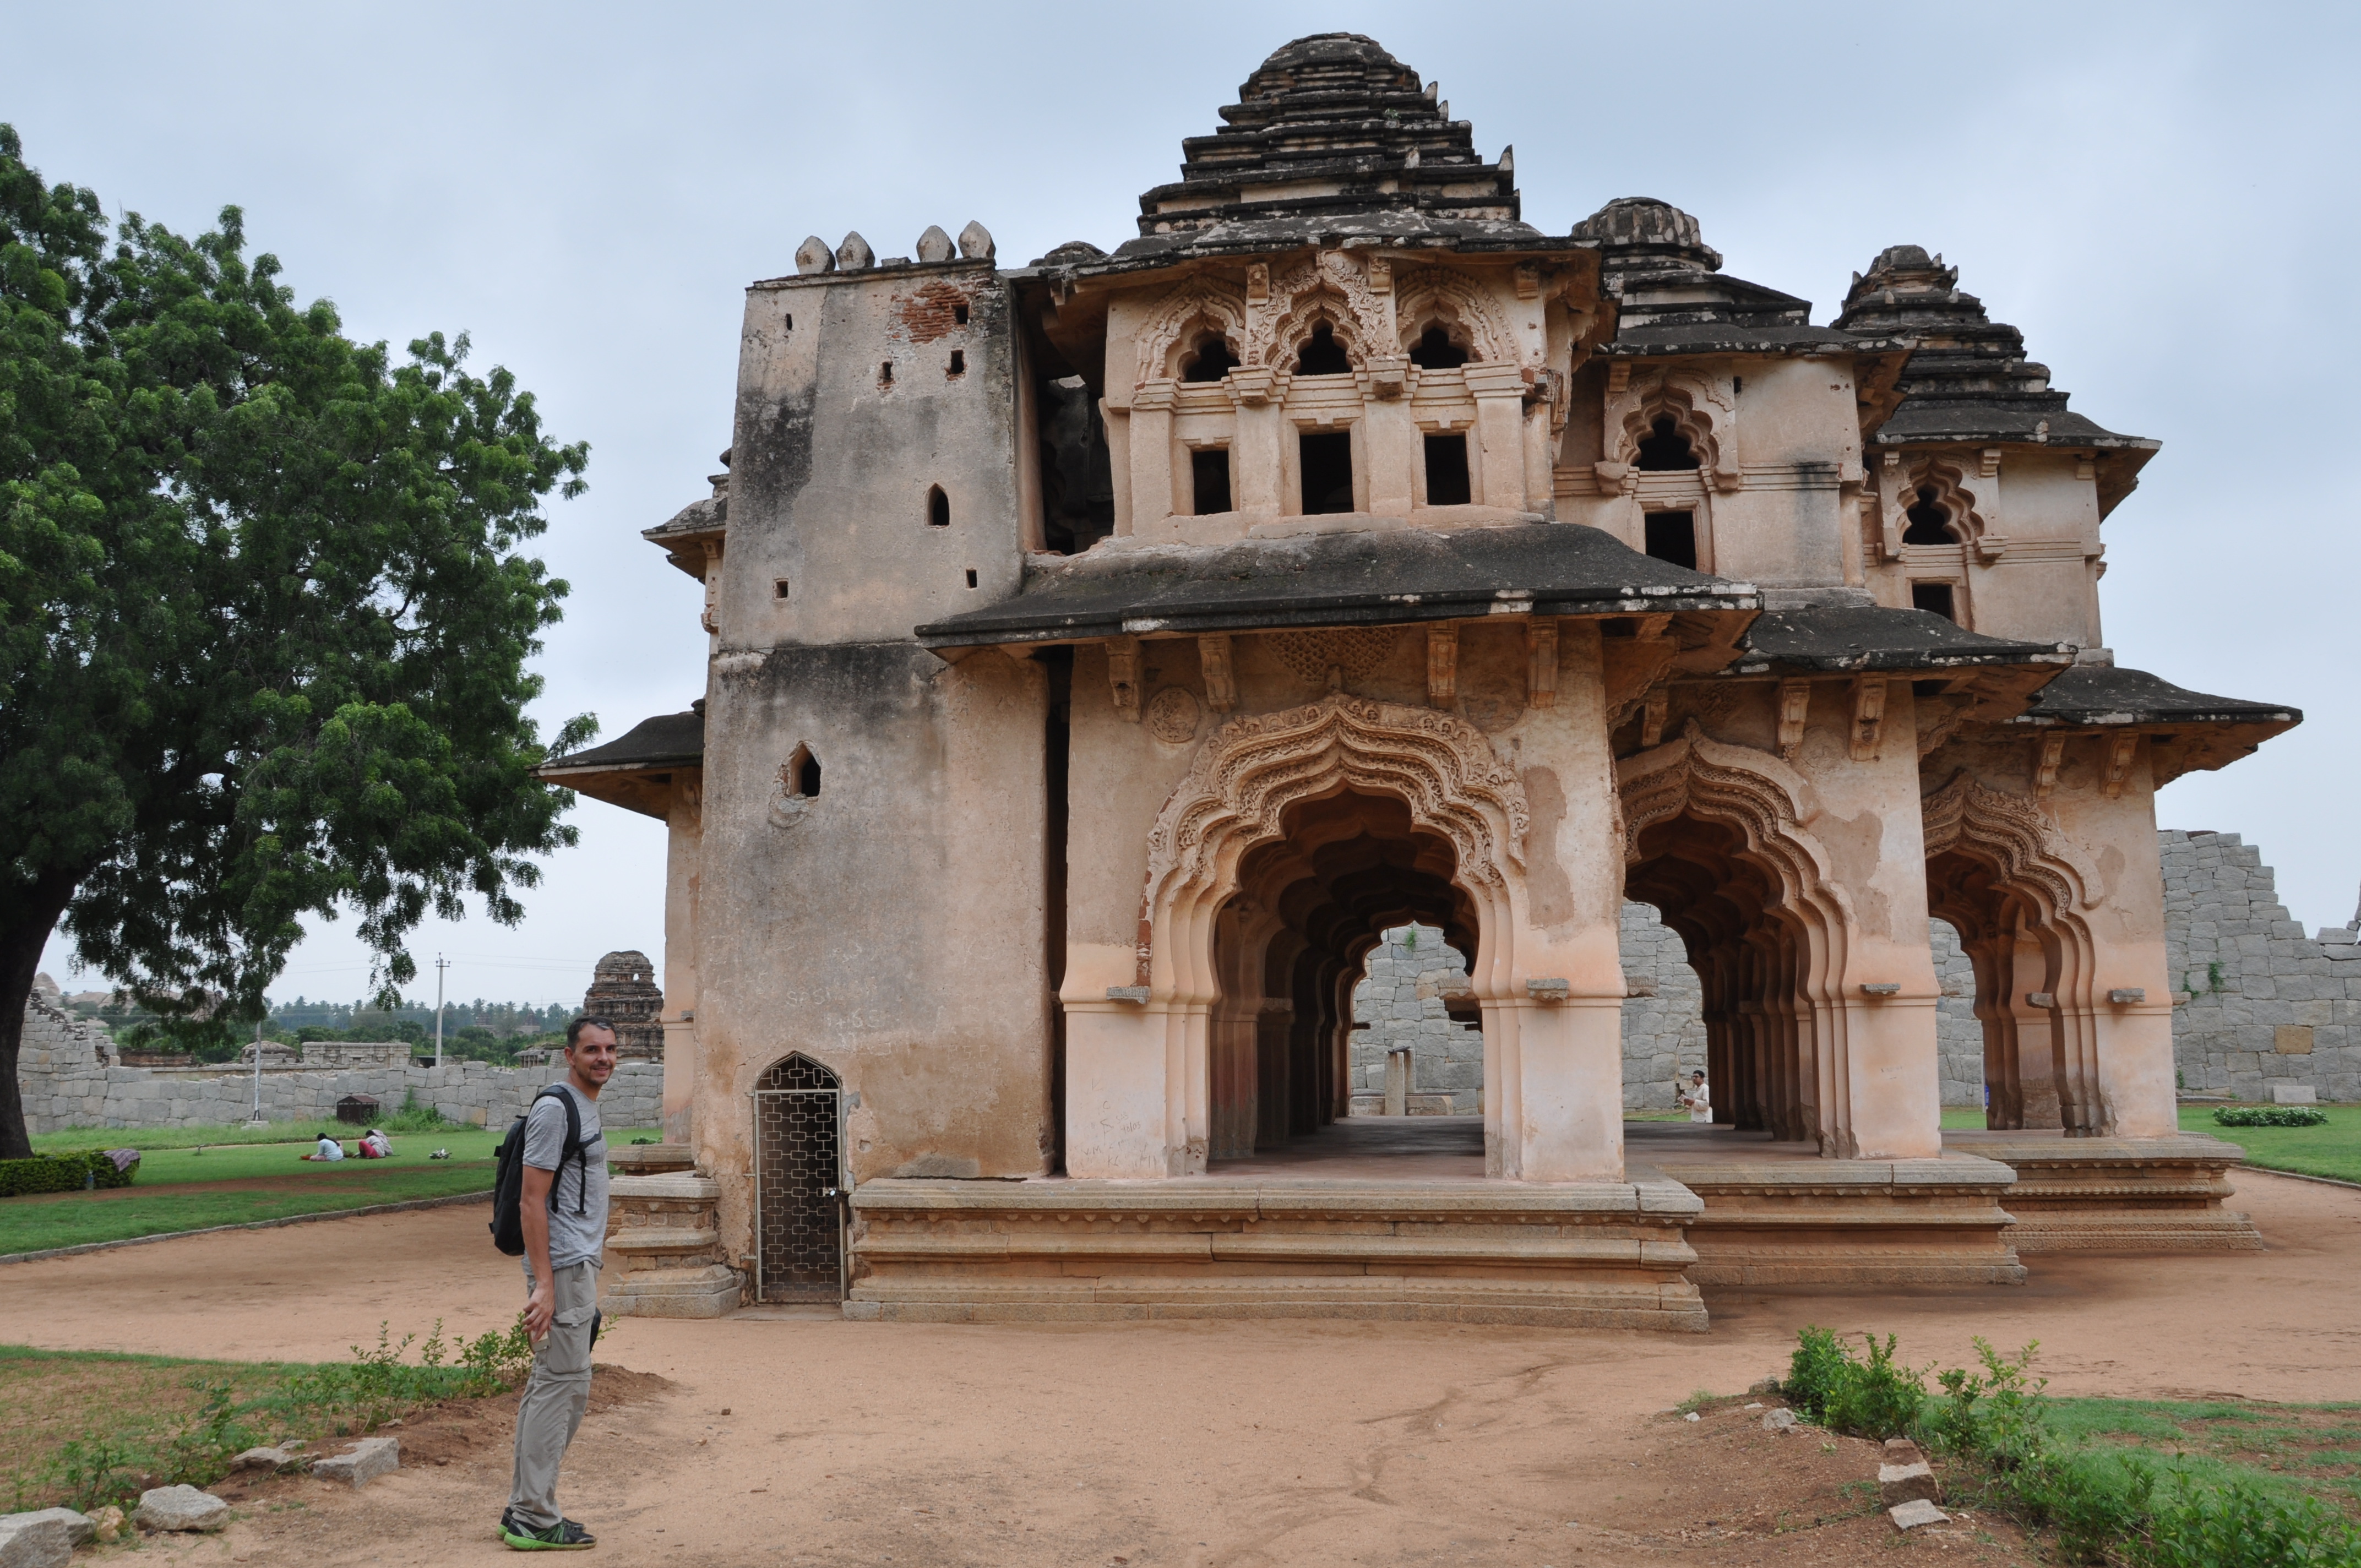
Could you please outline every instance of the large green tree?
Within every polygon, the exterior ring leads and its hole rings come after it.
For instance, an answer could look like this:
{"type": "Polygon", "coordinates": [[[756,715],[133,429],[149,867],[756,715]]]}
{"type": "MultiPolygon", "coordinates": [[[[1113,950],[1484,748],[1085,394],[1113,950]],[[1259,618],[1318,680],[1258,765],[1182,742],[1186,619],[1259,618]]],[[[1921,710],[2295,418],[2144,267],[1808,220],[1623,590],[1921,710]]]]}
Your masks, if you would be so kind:
{"type": "MultiPolygon", "coordinates": [[[[61,920],[84,960],[132,991],[181,1038],[225,1041],[258,1017],[306,915],[356,914],[389,991],[415,976],[403,939],[428,909],[455,917],[470,891],[501,922],[521,916],[513,890],[537,880],[531,855],[573,842],[562,795],[532,776],[546,752],[524,710],[540,687],[525,665],[567,589],[517,547],[543,530],[542,498],[579,493],[588,448],[544,438],[533,399],[503,370],[468,374],[466,337],[414,341],[405,359],[346,337],[327,301],[299,307],[269,254],[247,258],[238,209],[193,240],[127,214],[112,228],[92,191],[42,181],[12,127],[0,125],[0,1158],[29,1152],[16,1074],[24,1008],[45,942],[61,920]]],[[[577,718],[552,742],[566,750],[591,733],[577,718]]]]}

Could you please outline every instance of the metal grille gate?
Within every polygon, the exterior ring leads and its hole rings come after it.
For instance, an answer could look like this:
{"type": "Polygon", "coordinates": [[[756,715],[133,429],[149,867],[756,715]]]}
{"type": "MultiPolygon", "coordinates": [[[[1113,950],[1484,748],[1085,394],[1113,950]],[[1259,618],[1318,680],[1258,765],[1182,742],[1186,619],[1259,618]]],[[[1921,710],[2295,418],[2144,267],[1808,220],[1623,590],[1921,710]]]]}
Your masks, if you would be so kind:
{"type": "Polygon", "coordinates": [[[843,1299],[842,1114],[840,1081],[834,1072],[797,1053],[768,1069],[753,1094],[756,1127],[757,1298],[766,1301],[835,1301],[843,1299]]]}

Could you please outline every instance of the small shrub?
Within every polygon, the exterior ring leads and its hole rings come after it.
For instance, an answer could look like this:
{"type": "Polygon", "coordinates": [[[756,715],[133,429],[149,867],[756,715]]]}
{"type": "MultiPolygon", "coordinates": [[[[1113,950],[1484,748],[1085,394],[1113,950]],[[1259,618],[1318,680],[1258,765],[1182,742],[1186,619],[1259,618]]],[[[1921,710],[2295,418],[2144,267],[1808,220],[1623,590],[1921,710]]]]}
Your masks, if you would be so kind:
{"type": "Polygon", "coordinates": [[[1830,1331],[1810,1326],[1802,1331],[1784,1388],[1789,1399],[1821,1424],[1846,1434],[1883,1440],[1910,1431],[1927,1399],[1924,1374],[1898,1365],[1894,1358],[1897,1339],[1890,1334],[1882,1346],[1872,1335],[1864,1334],[1868,1359],[1858,1362],[1830,1331]]]}
{"type": "Polygon", "coordinates": [[[2263,1106],[2234,1106],[2216,1109],[2212,1117],[2217,1124],[2234,1127],[2306,1127],[2324,1124],[2329,1119],[2324,1109],[2311,1105],[2267,1105],[2263,1106]]]}
{"type": "Polygon", "coordinates": [[[78,1190],[88,1188],[109,1189],[131,1186],[137,1168],[137,1160],[119,1171],[111,1157],[102,1150],[65,1155],[38,1155],[27,1159],[0,1160],[0,1197],[78,1190]]]}

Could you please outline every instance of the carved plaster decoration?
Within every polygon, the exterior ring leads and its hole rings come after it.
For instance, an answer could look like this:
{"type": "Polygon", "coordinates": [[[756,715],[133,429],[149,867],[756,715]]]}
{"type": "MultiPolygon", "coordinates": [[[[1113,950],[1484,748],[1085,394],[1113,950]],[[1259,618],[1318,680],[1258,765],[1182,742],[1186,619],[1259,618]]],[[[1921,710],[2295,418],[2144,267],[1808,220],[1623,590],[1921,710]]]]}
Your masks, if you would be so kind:
{"type": "Polygon", "coordinates": [[[1795,760],[1803,741],[1808,717],[1811,688],[1808,681],[1790,680],[1780,683],[1778,690],[1777,740],[1781,756],[1791,763],[1795,760]]]}
{"type": "Polygon", "coordinates": [[[1270,269],[1267,263],[1254,263],[1247,268],[1246,299],[1251,302],[1260,303],[1268,300],[1270,290],[1270,269]]]}
{"type": "Polygon", "coordinates": [[[1559,626],[1554,618],[1543,617],[1533,620],[1528,626],[1529,662],[1527,699],[1529,707],[1554,707],[1558,670],[1559,626]]]}
{"type": "Polygon", "coordinates": [[[1230,633],[1202,635],[1198,640],[1201,670],[1206,690],[1206,705],[1215,713],[1227,713],[1235,707],[1237,699],[1233,663],[1233,644],[1230,633]]]}
{"type": "Polygon", "coordinates": [[[1244,361],[1275,369],[1292,369],[1293,359],[1320,320],[1329,321],[1339,343],[1357,364],[1394,344],[1392,294],[1379,296],[1370,290],[1366,269],[1342,251],[1324,251],[1282,265],[1269,279],[1270,298],[1266,308],[1249,313],[1244,361]]]}
{"type": "Polygon", "coordinates": [[[1455,622],[1429,626],[1427,635],[1427,683],[1429,700],[1435,707],[1451,707],[1455,695],[1458,644],[1458,629],[1455,622]]]}
{"type": "Polygon", "coordinates": [[[1796,900],[1822,901],[1844,927],[1853,924],[1849,894],[1832,879],[1828,853],[1802,825],[1818,813],[1816,792],[1800,774],[1767,752],[1710,740],[1692,718],[1678,739],[1618,762],[1618,795],[1622,810],[1626,865],[1641,863],[1642,834],[1650,828],[1687,812],[1740,826],[1752,857],[1779,878],[1785,894],[1796,900]]]}
{"type": "Polygon", "coordinates": [[[1942,787],[1922,798],[1922,831],[1928,858],[1957,850],[1971,850],[1994,866],[2003,883],[2037,885],[2059,913],[2093,908],[2100,903],[2104,883],[2091,861],[2059,833],[2050,816],[2031,798],[1987,787],[1962,768],[1942,787]]]}
{"type": "Polygon", "coordinates": [[[1397,642],[1397,628],[1367,628],[1323,631],[1293,631],[1267,634],[1266,644],[1289,671],[1307,682],[1324,683],[1331,670],[1339,670],[1345,680],[1357,680],[1374,670],[1390,655],[1397,642]]]}
{"type": "Polygon", "coordinates": [[[1530,814],[1521,784],[1477,728],[1455,715],[1337,694],[1295,709],[1232,718],[1215,730],[1159,813],[1150,835],[1141,911],[1138,983],[1175,988],[1211,981],[1196,972],[1210,966],[1210,951],[1170,952],[1160,973],[1155,957],[1177,938],[1207,946],[1196,911],[1216,909],[1235,891],[1239,861],[1253,845],[1280,837],[1285,809],[1299,800],[1354,788],[1402,799],[1418,826],[1451,840],[1462,883],[1481,894],[1488,921],[1505,917],[1509,872],[1522,871],[1530,814]]]}
{"type": "Polygon", "coordinates": [[[1399,342],[1403,353],[1415,346],[1427,325],[1433,323],[1460,329],[1475,360],[1506,364],[1519,363],[1522,357],[1518,338],[1500,316],[1492,297],[1470,278],[1444,267],[1429,267],[1398,274],[1395,282],[1399,342]]]}
{"type": "Polygon", "coordinates": [[[1637,464],[1639,441],[1650,433],[1656,419],[1670,416],[1697,456],[1705,475],[1715,489],[1729,492],[1743,488],[1744,476],[1737,455],[1734,394],[1726,377],[1708,377],[1688,371],[1652,367],[1636,372],[1620,391],[1610,385],[1604,410],[1604,424],[1612,444],[1609,461],[1625,466],[1637,464]]]}
{"type": "Polygon", "coordinates": [[[1139,722],[1141,697],[1139,683],[1140,652],[1138,638],[1128,635],[1110,638],[1106,641],[1109,675],[1114,704],[1119,715],[1129,722],[1139,722]]]}
{"type": "Polygon", "coordinates": [[[1853,712],[1850,751],[1851,761],[1867,762],[1878,757],[1886,693],[1886,679],[1881,675],[1861,675],[1853,682],[1853,712]]]}
{"type": "Polygon", "coordinates": [[[1195,740],[1202,711],[1194,695],[1183,686],[1170,686],[1161,690],[1146,706],[1144,722],[1147,729],[1159,740],[1177,745],[1195,740]]]}
{"type": "Polygon", "coordinates": [[[1224,335],[1232,353],[1241,356],[1246,338],[1246,296],[1235,286],[1218,278],[1200,276],[1173,288],[1150,312],[1137,332],[1137,353],[1136,384],[1143,386],[1158,379],[1177,379],[1182,373],[1180,362],[1203,333],[1211,331],[1224,335]]]}
{"type": "Polygon", "coordinates": [[[2140,738],[2136,730],[2117,734],[2110,739],[2102,791],[2109,799],[2119,798],[2130,777],[2140,738]]]}
{"type": "Polygon", "coordinates": [[[1922,759],[1955,736],[1966,723],[1972,710],[1974,699],[1964,696],[1947,696],[1919,700],[1916,705],[1918,753],[1922,759]]]}
{"type": "Polygon", "coordinates": [[[1642,750],[1651,750],[1661,743],[1669,710],[1670,688],[1659,686],[1648,692],[1643,701],[1641,745],[1642,750]]]}
{"type": "Polygon", "coordinates": [[[2035,781],[2035,795],[2037,799],[2046,797],[2054,790],[2064,756],[2067,738],[2064,734],[2050,734],[2039,740],[2035,781]]]}

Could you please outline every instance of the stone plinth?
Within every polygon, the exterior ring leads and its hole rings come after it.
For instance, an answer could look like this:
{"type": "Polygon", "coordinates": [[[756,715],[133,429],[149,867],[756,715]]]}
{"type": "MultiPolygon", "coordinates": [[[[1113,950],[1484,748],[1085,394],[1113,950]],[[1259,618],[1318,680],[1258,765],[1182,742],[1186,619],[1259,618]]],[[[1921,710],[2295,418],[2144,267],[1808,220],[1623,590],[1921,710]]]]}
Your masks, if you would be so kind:
{"type": "Polygon", "coordinates": [[[1474,1179],[1261,1181],[1214,1177],[1157,1181],[1049,1179],[985,1183],[894,1179],[862,1183],[851,1196],[853,1281],[844,1312],[851,1318],[939,1321],[1059,1321],[1292,1317],[1378,1319],[1704,1331],[1707,1314],[1685,1271],[1697,1257],[1683,1237],[1700,1204],[1671,1181],[1549,1185],[1474,1179]]]}
{"type": "Polygon", "coordinates": [[[1947,1144],[2011,1166],[2018,1179],[2008,1193],[2008,1208],[2017,1220],[2008,1237],[2019,1253],[2263,1251],[2264,1241],[2248,1215],[2223,1206],[2235,1190],[2226,1172],[2243,1159],[2242,1148],[2209,1135],[2189,1135],[2154,1139],[2068,1138],[2057,1132],[1947,1134],[1947,1144]]]}
{"type": "Polygon", "coordinates": [[[741,1304],[741,1276],[727,1264],[719,1230],[719,1183],[692,1173],[618,1176],[609,1182],[610,1212],[600,1305],[609,1316],[718,1318],[741,1304]]]}
{"type": "Polygon", "coordinates": [[[687,1145],[666,1143],[617,1146],[610,1141],[609,1162],[620,1175],[649,1176],[693,1172],[695,1164],[693,1150],[687,1145]]]}
{"type": "Polygon", "coordinates": [[[2009,1240],[2014,1172],[1995,1160],[1961,1156],[1894,1161],[1834,1160],[1795,1155],[1734,1150],[1708,1158],[1668,1154],[1657,1163],[1664,1176],[1697,1192],[1704,1208],[1687,1234],[1699,1260],[1687,1276],[1700,1285],[1957,1286],[2023,1283],[2026,1273],[2009,1240]]]}

